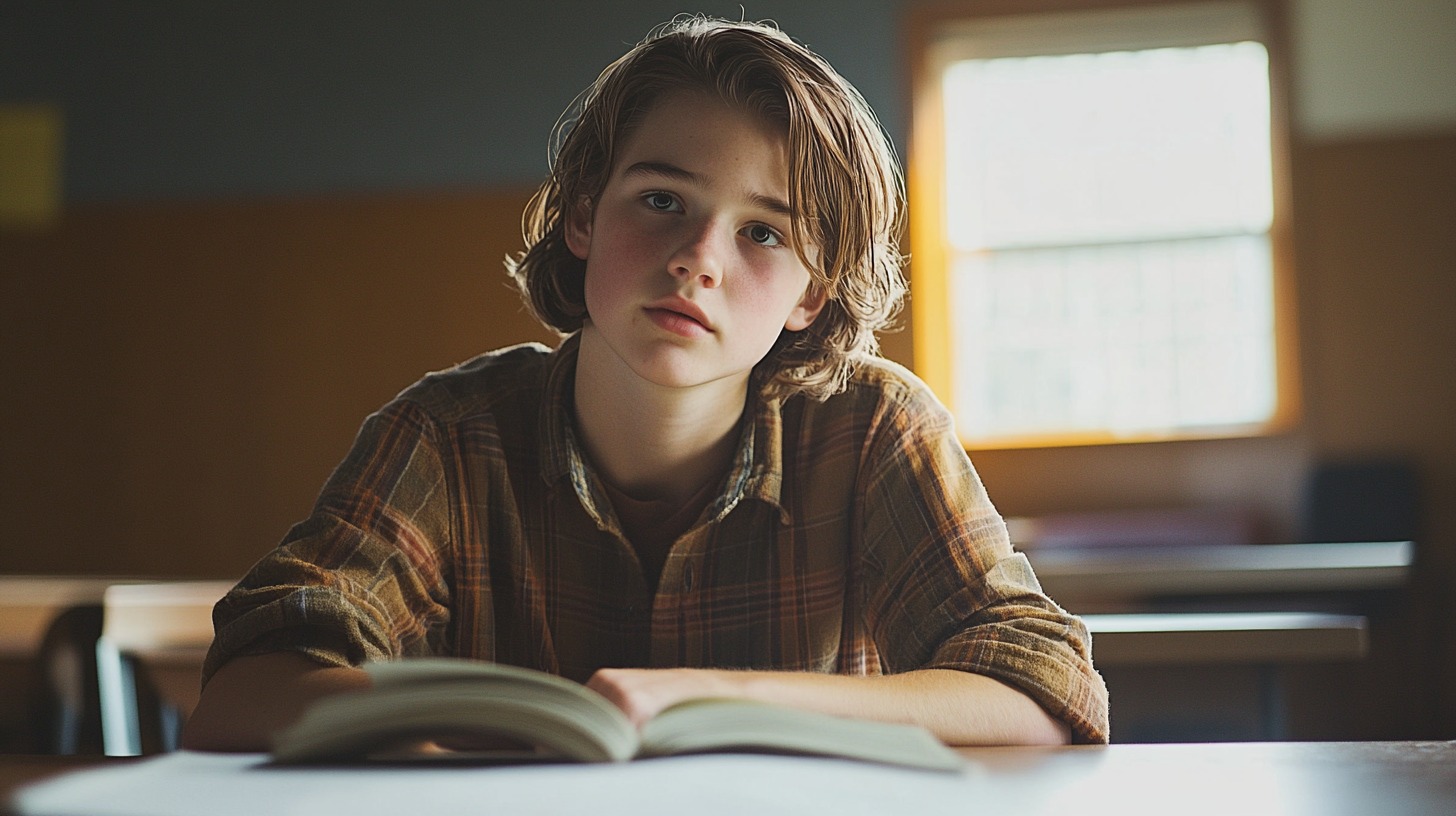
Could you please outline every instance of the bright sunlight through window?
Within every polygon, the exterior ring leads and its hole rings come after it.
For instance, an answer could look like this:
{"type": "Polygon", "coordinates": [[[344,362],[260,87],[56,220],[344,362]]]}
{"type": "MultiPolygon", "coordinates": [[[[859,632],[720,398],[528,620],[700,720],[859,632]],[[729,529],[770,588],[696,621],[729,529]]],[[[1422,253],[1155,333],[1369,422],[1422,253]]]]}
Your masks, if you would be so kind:
{"type": "Polygon", "coordinates": [[[1208,435],[1269,423],[1279,406],[1271,236],[1273,217],[1269,59],[1263,43],[1246,40],[1195,45],[948,59],[939,72],[944,173],[942,247],[947,338],[951,351],[949,397],[963,438],[973,445],[1016,444],[1018,440],[1137,439],[1208,435]]]}

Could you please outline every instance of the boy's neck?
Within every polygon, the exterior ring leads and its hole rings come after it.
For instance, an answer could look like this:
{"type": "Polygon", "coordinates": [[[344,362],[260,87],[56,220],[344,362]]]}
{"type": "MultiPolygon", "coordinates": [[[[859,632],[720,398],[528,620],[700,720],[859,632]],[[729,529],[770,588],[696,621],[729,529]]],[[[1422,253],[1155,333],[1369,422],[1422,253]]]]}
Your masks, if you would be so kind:
{"type": "Polygon", "coordinates": [[[639,500],[663,500],[676,504],[686,501],[709,480],[720,478],[726,471],[737,443],[737,431],[747,395],[747,377],[740,381],[716,381],[690,388],[667,388],[642,379],[617,357],[588,326],[583,330],[575,378],[575,417],[583,445],[598,473],[620,491],[639,500]]]}

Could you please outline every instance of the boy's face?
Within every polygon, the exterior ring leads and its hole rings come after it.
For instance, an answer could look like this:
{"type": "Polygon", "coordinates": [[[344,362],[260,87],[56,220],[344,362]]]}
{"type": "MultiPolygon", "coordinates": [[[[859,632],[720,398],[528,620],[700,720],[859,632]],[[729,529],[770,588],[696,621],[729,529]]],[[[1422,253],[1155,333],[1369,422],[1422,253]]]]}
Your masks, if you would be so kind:
{"type": "Polygon", "coordinates": [[[677,93],[664,96],[623,143],[607,183],[592,207],[582,207],[567,224],[566,241],[574,254],[586,261],[585,296],[589,318],[583,330],[583,343],[601,341],[638,376],[665,387],[691,387],[730,379],[745,383],[753,366],[765,357],[782,331],[807,328],[823,306],[823,297],[810,289],[810,273],[791,244],[786,142],[779,130],[750,113],[702,94],[677,93]]]}

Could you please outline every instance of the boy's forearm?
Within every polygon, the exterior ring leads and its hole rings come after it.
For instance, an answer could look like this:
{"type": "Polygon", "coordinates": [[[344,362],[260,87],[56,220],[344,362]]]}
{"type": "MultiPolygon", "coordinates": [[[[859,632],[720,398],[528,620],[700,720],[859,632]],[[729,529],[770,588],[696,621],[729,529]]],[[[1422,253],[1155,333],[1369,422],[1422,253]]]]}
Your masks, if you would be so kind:
{"type": "Polygon", "coordinates": [[[949,745],[1067,744],[1071,731],[1030,698],[1011,687],[989,677],[947,669],[930,669],[885,676],[859,677],[803,672],[761,672],[757,671],[617,669],[599,671],[589,684],[621,706],[635,722],[642,722],[673,703],[696,696],[729,696],[771,702],[829,714],[922,725],[949,745]]]}
{"type": "Polygon", "coordinates": [[[309,703],[323,696],[368,688],[369,682],[366,674],[358,668],[324,667],[302,655],[292,652],[235,658],[222,666],[209,681],[181,736],[181,746],[187,749],[213,751],[268,751],[273,733],[295,721],[309,703]]]}
{"type": "MultiPolygon", "coordinates": [[[[1005,744],[1064,744],[1069,741],[1069,729],[1021,692],[989,677],[945,669],[930,669],[885,676],[859,677],[800,672],[680,669],[603,669],[588,684],[609,697],[639,725],[673,703],[694,697],[721,696],[761,700],[829,714],[922,725],[950,745],[1005,744]]],[[[320,697],[368,688],[368,677],[361,669],[322,667],[300,654],[281,653],[237,658],[224,665],[210,680],[182,735],[182,748],[210,751],[267,751],[273,734],[297,719],[307,705],[320,697]]]]}
{"type": "Polygon", "coordinates": [[[839,715],[922,725],[948,745],[1068,744],[1071,731],[1025,694],[991,677],[947,669],[927,669],[892,675],[861,677],[808,673],[744,673],[742,681],[750,697],[839,715]]]}

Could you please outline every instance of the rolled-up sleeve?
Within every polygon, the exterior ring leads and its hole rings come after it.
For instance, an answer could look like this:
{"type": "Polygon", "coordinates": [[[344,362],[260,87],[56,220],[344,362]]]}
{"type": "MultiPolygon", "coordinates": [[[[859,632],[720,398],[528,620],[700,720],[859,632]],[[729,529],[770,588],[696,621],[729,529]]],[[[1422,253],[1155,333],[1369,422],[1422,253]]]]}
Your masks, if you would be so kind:
{"type": "Polygon", "coordinates": [[[292,528],[277,548],[263,557],[213,609],[215,637],[204,666],[204,683],[225,662],[237,656],[284,651],[300,652],[325,665],[356,665],[367,659],[439,652],[449,620],[450,507],[437,433],[430,418],[417,405],[401,399],[365,421],[350,452],[325,485],[310,517],[292,528]]]}
{"type": "Polygon", "coordinates": [[[1075,742],[1098,743],[1108,741],[1108,702],[1105,684],[1092,665],[1090,636],[1082,620],[1060,608],[1043,592],[1026,558],[1012,549],[1005,526],[955,434],[949,414],[933,397],[912,392],[907,399],[887,403],[867,447],[860,485],[868,628],[888,672],[944,667],[989,676],[1018,689],[1071,728],[1075,742]]]}

